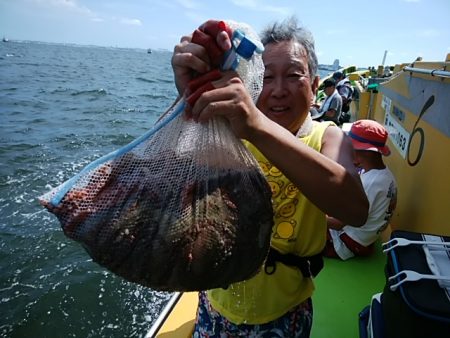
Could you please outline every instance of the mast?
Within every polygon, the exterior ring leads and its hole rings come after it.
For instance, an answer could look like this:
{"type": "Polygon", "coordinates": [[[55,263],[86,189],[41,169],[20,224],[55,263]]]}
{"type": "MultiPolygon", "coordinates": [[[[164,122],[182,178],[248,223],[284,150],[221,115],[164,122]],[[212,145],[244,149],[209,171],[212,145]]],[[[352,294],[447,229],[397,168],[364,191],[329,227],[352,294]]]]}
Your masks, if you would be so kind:
{"type": "Polygon", "coordinates": [[[387,52],[389,51],[385,50],[382,62],[382,66],[384,66],[386,60],[387,52]]]}

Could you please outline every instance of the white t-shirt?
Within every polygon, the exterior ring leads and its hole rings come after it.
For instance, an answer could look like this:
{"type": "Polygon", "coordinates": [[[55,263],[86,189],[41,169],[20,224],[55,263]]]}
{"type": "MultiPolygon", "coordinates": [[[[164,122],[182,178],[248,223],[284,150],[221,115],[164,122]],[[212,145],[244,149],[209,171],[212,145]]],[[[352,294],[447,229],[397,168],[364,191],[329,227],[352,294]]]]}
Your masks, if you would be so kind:
{"type": "Polygon", "coordinates": [[[379,235],[387,226],[395,209],[397,201],[397,187],[395,179],[390,170],[386,167],[384,170],[372,169],[361,174],[361,181],[369,202],[369,207],[368,218],[365,224],[360,227],[355,227],[348,225],[344,226],[342,230],[336,231],[330,231],[336,253],[344,260],[354,256],[353,254],[340,239],[339,235],[344,232],[355,241],[364,246],[368,246],[376,241],[379,235]]]}
{"type": "Polygon", "coordinates": [[[328,110],[332,109],[336,110],[338,116],[340,114],[342,106],[342,99],[341,99],[339,94],[336,89],[335,89],[333,93],[329,96],[327,96],[321,107],[320,112],[323,113],[328,111],[328,110]]]}
{"type": "Polygon", "coordinates": [[[351,82],[346,78],[342,79],[344,80],[339,81],[336,85],[336,89],[341,96],[345,97],[347,100],[351,98],[353,93],[353,88],[352,90],[351,82]]]}
{"type": "Polygon", "coordinates": [[[338,124],[339,118],[341,114],[342,110],[342,99],[336,89],[335,89],[333,93],[325,99],[320,110],[320,114],[322,115],[322,119],[325,121],[332,121],[338,124]],[[336,110],[335,111],[335,116],[333,117],[329,117],[325,115],[326,112],[332,109],[336,110]]]}

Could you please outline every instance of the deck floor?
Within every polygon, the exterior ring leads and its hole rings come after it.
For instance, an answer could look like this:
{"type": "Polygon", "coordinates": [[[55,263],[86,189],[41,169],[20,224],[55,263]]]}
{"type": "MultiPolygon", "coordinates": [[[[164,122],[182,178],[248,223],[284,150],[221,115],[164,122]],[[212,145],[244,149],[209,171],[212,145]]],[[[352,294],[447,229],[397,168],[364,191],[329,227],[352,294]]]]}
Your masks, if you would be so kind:
{"type": "MultiPolygon", "coordinates": [[[[374,256],[366,258],[355,258],[345,261],[325,258],[325,267],[315,280],[316,288],[313,298],[314,310],[314,317],[311,338],[359,338],[358,314],[370,302],[372,295],[382,291],[385,281],[384,276],[385,256],[381,251],[381,244],[377,241],[377,251],[374,256]]],[[[197,293],[193,292],[184,294],[171,315],[158,334],[158,338],[168,338],[189,337],[194,324],[195,315],[197,304],[197,293]]]]}
{"type": "Polygon", "coordinates": [[[311,336],[311,338],[359,338],[358,318],[359,312],[370,302],[372,295],[382,291],[385,283],[384,268],[386,261],[386,257],[381,251],[381,244],[377,242],[377,251],[375,255],[365,258],[353,258],[346,261],[342,261],[335,259],[325,259],[325,266],[315,281],[316,289],[313,296],[314,312],[313,326],[311,336]]]}

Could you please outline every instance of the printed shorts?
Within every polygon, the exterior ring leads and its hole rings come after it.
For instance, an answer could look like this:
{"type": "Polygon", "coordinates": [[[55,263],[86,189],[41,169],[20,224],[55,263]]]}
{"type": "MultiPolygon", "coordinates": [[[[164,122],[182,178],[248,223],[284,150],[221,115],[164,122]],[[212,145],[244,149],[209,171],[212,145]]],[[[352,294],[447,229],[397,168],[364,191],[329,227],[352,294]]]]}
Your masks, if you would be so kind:
{"type": "Polygon", "coordinates": [[[313,310],[311,298],[298,305],[276,320],[263,324],[254,325],[244,324],[235,324],[231,322],[214,310],[208,300],[205,292],[199,292],[199,306],[197,312],[196,322],[192,338],[231,338],[238,337],[261,338],[273,338],[277,337],[282,338],[286,337],[295,338],[309,338],[312,325],[313,310]]]}

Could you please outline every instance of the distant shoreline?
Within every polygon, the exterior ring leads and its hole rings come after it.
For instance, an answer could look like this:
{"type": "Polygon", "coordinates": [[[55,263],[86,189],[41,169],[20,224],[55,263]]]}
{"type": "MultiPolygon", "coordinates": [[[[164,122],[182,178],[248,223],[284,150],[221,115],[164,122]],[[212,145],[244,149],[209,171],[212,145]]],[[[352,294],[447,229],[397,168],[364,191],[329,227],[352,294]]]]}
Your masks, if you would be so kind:
{"type": "MultiPolygon", "coordinates": [[[[52,42],[33,40],[14,40],[8,39],[8,42],[19,43],[30,43],[48,45],[57,45],[75,47],[89,47],[112,49],[137,50],[142,51],[140,50],[147,52],[148,48],[138,47],[131,47],[109,46],[96,45],[86,44],[71,43],[59,42],[52,42]]],[[[163,48],[151,48],[152,52],[172,52],[168,50],[163,48]]]]}

